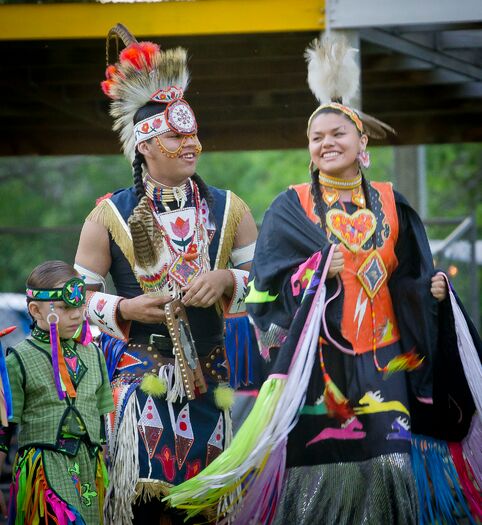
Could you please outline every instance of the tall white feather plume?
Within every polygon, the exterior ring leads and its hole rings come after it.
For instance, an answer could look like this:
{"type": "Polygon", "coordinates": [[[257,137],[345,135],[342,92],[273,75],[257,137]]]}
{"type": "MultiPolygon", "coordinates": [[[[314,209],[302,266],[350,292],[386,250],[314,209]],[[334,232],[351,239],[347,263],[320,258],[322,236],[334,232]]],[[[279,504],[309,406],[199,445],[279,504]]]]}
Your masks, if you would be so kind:
{"type": "Polygon", "coordinates": [[[355,55],[359,50],[349,47],[346,37],[332,33],[324,36],[321,40],[315,39],[305,52],[305,57],[308,63],[308,85],[320,104],[328,103],[335,101],[348,105],[358,91],[360,70],[355,60],[355,55]]]}

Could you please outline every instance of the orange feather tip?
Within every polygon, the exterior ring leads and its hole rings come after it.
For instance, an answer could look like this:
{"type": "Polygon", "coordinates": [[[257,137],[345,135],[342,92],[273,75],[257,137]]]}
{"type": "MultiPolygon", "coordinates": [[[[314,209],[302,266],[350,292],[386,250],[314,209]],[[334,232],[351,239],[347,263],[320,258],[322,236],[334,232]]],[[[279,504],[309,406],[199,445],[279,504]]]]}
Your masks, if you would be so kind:
{"type": "Polygon", "coordinates": [[[124,66],[130,65],[139,70],[142,69],[145,64],[144,52],[141,47],[138,43],[134,43],[122,50],[119,56],[120,63],[124,66]]]}
{"type": "Polygon", "coordinates": [[[113,81],[111,80],[106,80],[101,82],[101,86],[102,90],[107,97],[113,98],[111,94],[110,93],[111,88],[113,84],[113,81]]]}
{"type": "Polygon", "coordinates": [[[157,44],[147,41],[143,42],[140,42],[139,45],[143,53],[148,68],[152,68],[152,59],[154,55],[160,52],[160,48],[157,44]]]}
{"type": "Polygon", "coordinates": [[[341,422],[343,422],[349,419],[355,415],[352,408],[347,400],[341,403],[337,401],[329,390],[326,390],[324,396],[324,401],[327,408],[327,412],[329,416],[335,418],[341,422]]]}
{"type": "Polygon", "coordinates": [[[110,192],[96,199],[96,207],[101,202],[106,199],[110,198],[113,194],[114,193],[110,192]]]}
{"type": "Polygon", "coordinates": [[[112,80],[114,75],[118,74],[118,72],[117,68],[113,65],[108,65],[105,72],[105,76],[107,80],[112,80]]]}
{"type": "Polygon", "coordinates": [[[337,419],[342,422],[347,420],[354,416],[355,414],[347,398],[342,393],[331,379],[328,374],[324,374],[325,387],[324,394],[324,401],[327,408],[328,415],[337,419]]]}
{"type": "Polygon", "coordinates": [[[14,326],[10,326],[2,330],[0,330],[0,338],[5,336],[14,331],[18,327],[14,326]]]}

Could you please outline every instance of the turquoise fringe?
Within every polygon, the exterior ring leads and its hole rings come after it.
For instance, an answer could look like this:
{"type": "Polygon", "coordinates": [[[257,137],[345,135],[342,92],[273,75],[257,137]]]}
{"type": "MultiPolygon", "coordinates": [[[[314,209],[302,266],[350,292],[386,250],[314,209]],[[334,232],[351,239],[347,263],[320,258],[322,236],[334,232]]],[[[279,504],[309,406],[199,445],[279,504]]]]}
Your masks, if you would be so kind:
{"type": "Polygon", "coordinates": [[[477,525],[470,512],[461,488],[459,477],[455,468],[447,443],[443,441],[423,436],[412,435],[412,461],[420,504],[420,525],[433,525],[437,524],[458,525],[461,518],[465,517],[471,525],[477,525]]]}

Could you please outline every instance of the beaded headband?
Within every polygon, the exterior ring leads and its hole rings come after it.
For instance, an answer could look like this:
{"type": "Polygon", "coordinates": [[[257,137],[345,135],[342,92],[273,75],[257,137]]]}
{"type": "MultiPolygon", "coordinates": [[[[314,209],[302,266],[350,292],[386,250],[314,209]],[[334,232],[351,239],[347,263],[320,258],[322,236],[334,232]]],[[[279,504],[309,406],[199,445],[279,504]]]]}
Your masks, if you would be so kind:
{"type": "Polygon", "coordinates": [[[325,109],[334,109],[339,111],[346,115],[355,125],[358,131],[362,134],[364,133],[364,129],[363,124],[361,120],[356,111],[349,107],[345,105],[335,102],[330,102],[332,103],[323,104],[318,107],[311,115],[308,121],[307,132],[308,134],[311,127],[312,121],[318,113],[325,109]]]}
{"type": "Polygon", "coordinates": [[[26,287],[26,296],[36,301],[43,301],[47,302],[56,301],[64,301],[68,306],[75,307],[79,307],[85,304],[86,294],[87,290],[86,285],[83,279],[78,277],[74,277],[66,282],[62,288],[36,288],[26,287]]]}
{"type": "Polygon", "coordinates": [[[181,98],[170,101],[164,111],[147,118],[135,124],[134,129],[135,143],[136,145],[143,141],[147,140],[156,136],[164,134],[170,131],[180,135],[192,135],[197,133],[197,123],[193,111],[187,102],[181,98]]]}

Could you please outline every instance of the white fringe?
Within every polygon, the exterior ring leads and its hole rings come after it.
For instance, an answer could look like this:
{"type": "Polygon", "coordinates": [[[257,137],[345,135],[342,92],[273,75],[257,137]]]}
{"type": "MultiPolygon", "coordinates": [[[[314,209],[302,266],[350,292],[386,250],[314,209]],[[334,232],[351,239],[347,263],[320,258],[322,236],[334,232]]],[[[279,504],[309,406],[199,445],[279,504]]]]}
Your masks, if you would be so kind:
{"type": "MultiPolygon", "coordinates": [[[[146,479],[151,479],[152,469],[151,457],[150,456],[149,450],[147,450],[147,455],[149,462],[149,467],[148,478],[146,479]]],[[[137,410],[139,414],[142,414],[142,409],[141,409],[139,401],[136,395],[136,404],[137,410]]],[[[146,430],[145,429],[145,425],[141,422],[141,418],[139,418],[139,420],[138,427],[140,423],[145,436],[147,436],[146,430]]]]}
{"type": "MultiPolygon", "coordinates": [[[[213,488],[234,485],[247,473],[254,469],[259,468],[267,455],[285,440],[299,418],[299,409],[304,404],[309,381],[317,352],[321,318],[326,296],[325,280],[327,271],[333,256],[335,244],[330,250],[326,259],[322,276],[301,334],[299,340],[303,342],[297,347],[287,376],[285,385],[272,416],[261,436],[256,447],[242,463],[231,468],[228,472],[209,475],[197,474],[198,483],[196,488],[190,486],[189,497],[196,499],[201,499],[213,488]]],[[[243,525],[242,505],[236,504],[230,508],[230,517],[235,524],[243,525]]],[[[183,498],[183,493],[176,493],[179,499],[183,498]]]]}
{"type": "MultiPolygon", "coordinates": [[[[233,522],[234,516],[229,515],[228,511],[235,505],[240,505],[241,501],[242,501],[241,486],[238,486],[235,490],[219,500],[217,508],[217,515],[218,517],[217,522],[222,521],[222,524],[229,525],[233,522]],[[224,516],[224,518],[220,517],[224,516]]],[[[231,414],[231,410],[226,408],[223,412],[225,423],[225,436],[224,449],[227,449],[231,444],[233,437],[233,430],[231,414]]]]}
{"type": "Polygon", "coordinates": [[[112,426],[111,421],[109,415],[104,416],[105,421],[106,435],[107,446],[110,453],[115,450],[116,443],[119,426],[120,407],[123,405],[124,399],[129,389],[129,385],[122,385],[124,386],[118,387],[120,391],[117,402],[114,414],[114,421],[112,426]]]}
{"type": "Polygon", "coordinates": [[[466,378],[476,406],[479,418],[482,420],[482,366],[466,321],[453,293],[448,284],[448,288],[455,324],[455,329],[457,337],[457,342],[460,356],[466,378]]]}
{"type": "Polygon", "coordinates": [[[170,364],[164,365],[159,369],[159,377],[165,380],[167,387],[166,400],[170,403],[181,402],[186,395],[185,392],[178,358],[176,357],[174,366],[170,364]]]}
{"type": "Polygon", "coordinates": [[[233,430],[231,414],[231,409],[229,408],[223,411],[224,418],[225,422],[225,438],[224,449],[228,448],[231,444],[233,437],[233,430]]]}
{"type": "Polygon", "coordinates": [[[471,426],[467,435],[462,442],[462,446],[465,457],[472,469],[473,474],[478,486],[482,488],[482,450],[481,446],[482,442],[482,422],[480,417],[476,413],[472,419],[471,426]]]}
{"type": "Polygon", "coordinates": [[[135,390],[131,395],[127,403],[122,420],[120,423],[116,441],[111,456],[111,465],[109,471],[109,487],[105,498],[104,513],[106,525],[132,525],[133,516],[132,503],[136,494],[136,486],[139,475],[138,438],[136,405],[137,399],[135,390]]]}

